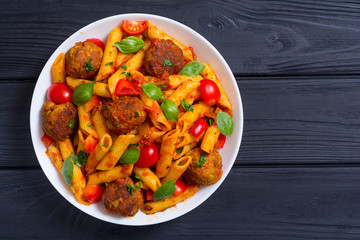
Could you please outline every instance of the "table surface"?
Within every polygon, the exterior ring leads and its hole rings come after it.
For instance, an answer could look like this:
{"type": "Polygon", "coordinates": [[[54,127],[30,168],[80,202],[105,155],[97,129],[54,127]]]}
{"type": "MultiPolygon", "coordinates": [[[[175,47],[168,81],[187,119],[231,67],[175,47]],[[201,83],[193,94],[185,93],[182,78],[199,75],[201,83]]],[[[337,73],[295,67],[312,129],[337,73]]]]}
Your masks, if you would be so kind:
{"type": "Polygon", "coordinates": [[[112,238],[153,239],[169,237],[173,239],[325,239],[360,239],[360,233],[360,5],[359,1],[314,0],[268,1],[253,0],[231,1],[191,1],[187,0],[165,1],[66,1],[55,0],[51,1],[2,1],[0,24],[0,94],[1,98],[0,149],[0,239],[105,239],[112,238]],[[184,216],[166,223],[144,227],[129,227],[110,224],[86,215],[67,202],[51,185],[42,171],[33,150],[29,128],[30,103],[34,86],[42,68],[52,53],[63,41],[80,28],[92,22],[108,16],[136,12],[161,15],[178,21],[197,31],[212,43],[226,59],[236,77],[244,105],[244,131],[242,144],[234,166],[227,178],[217,191],[199,207],[184,216]]]}

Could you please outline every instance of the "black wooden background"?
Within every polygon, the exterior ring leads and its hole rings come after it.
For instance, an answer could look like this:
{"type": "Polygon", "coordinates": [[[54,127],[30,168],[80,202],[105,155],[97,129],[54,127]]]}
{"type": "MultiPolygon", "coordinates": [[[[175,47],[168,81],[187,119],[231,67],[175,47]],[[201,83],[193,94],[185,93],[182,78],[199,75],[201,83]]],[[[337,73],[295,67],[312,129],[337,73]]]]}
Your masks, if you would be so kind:
{"type": "Polygon", "coordinates": [[[316,0],[263,1],[255,0],[229,1],[193,1],[187,0],[165,1],[156,0],[148,1],[97,1],[93,0],[75,1],[48,0],[44,1],[1,1],[0,16],[0,182],[0,239],[179,239],[360,239],[360,5],[360,1],[316,0]],[[203,35],[217,48],[227,61],[236,77],[243,101],[245,118],[243,141],[235,164],[228,177],[217,191],[201,206],[180,218],[158,225],[143,227],[130,227],[115,225],[101,221],[82,213],[61,197],[48,181],[40,168],[32,147],[29,128],[29,116],[31,96],[38,76],[45,63],[55,49],[68,37],[78,29],[94,21],[113,15],[136,12],[158,14],[181,22],[203,35]]]}

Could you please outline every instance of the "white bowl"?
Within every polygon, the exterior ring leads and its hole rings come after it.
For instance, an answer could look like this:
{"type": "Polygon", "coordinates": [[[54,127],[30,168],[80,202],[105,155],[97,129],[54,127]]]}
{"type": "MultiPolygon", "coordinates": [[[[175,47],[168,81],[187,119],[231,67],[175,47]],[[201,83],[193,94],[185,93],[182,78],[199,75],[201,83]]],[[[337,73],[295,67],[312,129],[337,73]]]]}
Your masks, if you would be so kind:
{"type": "Polygon", "coordinates": [[[32,141],[39,163],[48,179],[58,192],[69,202],[82,211],[92,216],[102,220],[117,224],[126,225],[149,225],[164,222],[178,217],[194,209],[211,196],[224,180],[232,167],[237,155],[241,141],[243,129],[243,112],[240,94],[234,77],[228,65],[220,54],[206,39],[196,32],[188,27],[180,23],[170,19],[154,15],[144,14],[123,14],[102,19],[86,26],[72,35],[59,46],[49,59],[41,72],[34,90],[31,104],[30,119],[30,125],[32,141]],[[88,38],[99,38],[106,42],[107,37],[111,30],[120,24],[122,20],[148,20],[161,30],[188,46],[192,46],[199,60],[210,64],[214,70],[233,106],[233,113],[234,129],[231,137],[228,137],[224,148],[220,151],[223,161],[223,174],[221,180],[212,186],[201,187],[197,193],[192,197],[174,207],[170,208],[163,212],[156,213],[152,215],[146,215],[139,211],[134,217],[128,218],[124,218],[117,214],[108,214],[101,203],[86,206],[78,203],[51,161],[45,153],[46,150],[41,140],[43,134],[41,116],[41,108],[46,98],[46,92],[51,83],[51,66],[57,56],[61,53],[65,53],[79,41],[84,41],[88,38]]]}

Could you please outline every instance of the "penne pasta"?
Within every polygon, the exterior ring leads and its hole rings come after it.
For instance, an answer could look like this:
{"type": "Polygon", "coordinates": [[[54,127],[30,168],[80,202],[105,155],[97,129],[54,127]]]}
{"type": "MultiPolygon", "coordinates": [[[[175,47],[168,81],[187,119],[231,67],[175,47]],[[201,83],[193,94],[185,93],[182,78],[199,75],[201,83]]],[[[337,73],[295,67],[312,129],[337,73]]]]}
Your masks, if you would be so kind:
{"type": "Polygon", "coordinates": [[[102,113],[99,109],[94,109],[92,113],[92,123],[99,138],[101,139],[105,134],[110,135],[110,132],[105,122],[105,119],[102,113]]]}
{"type": "Polygon", "coordinates": [[[196,147],[197,143],[198,142],[193,142],[189,144],[182,147],[183,148],[177,148],[181,151],[179,153],[175,152],[174,159],[178,159],[185,155],[185,154],[191,150],[195,147],[196,147]]]}
{"type": "Polygon", "coordinates": [[[51,68],[52,74],[52,79],[53,83],[58,82],[65,82],[66,75],[65,70],[65,55],[64,53],[60,53],[55,60],[51,68]]]}
{"type": "Polygon", "coordinates": [[[94,152],[90,154],[88,158],[86,163],[85,170],[87,175],[94,173],[96,171],[96,167],[99,163],[109,151],[111,146],[112,146],[112,139],[110,135],[108,134],[104,134],[96,146],[94,152]]]}
{"type": "Polygon", "coordinates": [[[50,145],[47,151],[47,154],[54,164],[61,174],[63,165],[63,159],[61,154],[58,148],[57,148],[54,144],[50,145]]]}
{"type": "MultiPolygon", "coordinates": [[[[111,98],[111,95],[109,89],[108,91],[108,86],[106,83],[96,82],[94,85],[94,91],[93,93],[98,96],[106,98],[111,98]]],[[[79,85],[82,83],[90,83],[91,81],[69,77],[66,77],[66,81],[69,87],[73,90],[79,85]]]]}
{"type": "Polygon", "coordinates": [[[133,171],[138,175],[140,176],[142,182],[148,186],[154,193],[161,185],[161,183],[158,177],[148,168],[142,168],[134,167],[133,171]]]}
{"type": "Polygon", "coordinates": [[[213,125],[209,127],[206,131],[202,141],[201,144],[200,148],[204,151],[208,153],[212,152],[219,136],[220,134],[218,127],[213,125]]]}
{"type": "Polygon", "coordinates": [[[193,112],[189,111],[182,115],[179,119],[176,126],[179,130],[180,128],[180,135],[183,136],[189,129],[192,124],[207,111],[211,108],[202,101],[200,101],[200,102],[194,105],[193,106],[193,112]]]}
{"type": "Polygon", "coordinates": [[[200,86],[200,82],[194,81],[188,81],[180,85],[168,99],[174,101],[174,103],[177,105],[175,106],[179,106],[182,100],[183,99],[184,99],[192,92],[200,86]]]}
{"type": "Polygon", "coordinates": [[[204,78],[200,75],[195,76],[193,77],[189,77],[185,76],[178,74],[180,75],[170,75],[169,78],[169,87],[172,89],[174,89],[178,87],[182,84],[188,81],[200,81],[204,78]]]}
{"type": "Polygon", "coordinates": [[[117,166],[109,170],[101,171],[99,171],[88,176],[88,185],[93,185],[102,183],[106,182],[110,182],[114,181],[119,178],[124,178],[129,177],[131,173],[133,168],[133,165],[129,165],[125,166],[117,166]]]}
{"type": "Polygon", "coordinates": [[[165,177],[170,169],[171,163],[172,162],[174,153],[176,149],[176,144],[179,134],[180,130],[179,129],[175,129],[165,134],[162,140],[162,144],[160,150],[160,157],[158,161],[156,163],[156,176],[159,178],[165,177]]]}
{"type": "Polygon", "coordinates": [[[77,106],[78,110],[79,124],[80,129],[84,131],[85,133],[94,137],[94,138],[98,138],[98,136],[95,130],[93,124],[92,126],[91,116],[89,112],[86,112],[84,104],[80,106],[77,106]]]}
{"type": "Polygon", "coordinates": [[[190,156],[186,156],[179,159],[173,163],[168,173],[161,181],[162,185],[163,184],[170,180],[174,180],[174,182],[176,182],[186,170],[191,162],[192,161],[192,157],[190,156]]]}

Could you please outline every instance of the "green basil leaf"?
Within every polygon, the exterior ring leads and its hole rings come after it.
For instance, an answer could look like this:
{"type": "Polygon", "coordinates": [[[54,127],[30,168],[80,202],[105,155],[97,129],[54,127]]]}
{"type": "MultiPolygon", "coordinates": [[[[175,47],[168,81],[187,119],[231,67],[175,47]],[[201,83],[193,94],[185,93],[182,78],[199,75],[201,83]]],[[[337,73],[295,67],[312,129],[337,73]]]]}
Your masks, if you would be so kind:
{"type": "Polygon", "coordinates": [[[73,169],[74,167],[70,156],[65,159],[62,169],[62,174],[66,184],[69,186],[71,186],[73,178],[73,169]]]}
{"type": "Polygon", "coordinates": [[[124,39],[119,42],[114,43],[114,45],[118,48],[120,52],[127,54],[136,52],[142,49],[145,44],[143,40],[137,37],[131,36],[124,39]]]}
{"type": "Polygon", "coordinates": [[[158,100],[163,99],[164,95],[161,91],[161,89],[154,84],[152,83],[146,83],[142,85],[142,88],[146,95],[155,100],[158,100]]]}
{"type": "Polygon", "coordinates": [[[201,167],[205,164],[206,160],[206,155],[204,154],[202,154],[199,160],[196,164],[198,167],[201,167]]]}
{"type": "Polygon", "coordinates": [[[227,136],[231,135],[231,134],[233,130],[233,121],[231,117],[227,113],[223,112],[218,112],[217,116],[216,117],[216,121],[218,128],[223,135],[227,136]]]}
{"type": "Polygon", "coordinates": [[[187,103],[185,99],[183,98],[181,102],[182,107],[187,111],[189,111],[193,112],[194,111],[192,105],[187,103]]]}
{"type": "Polygon", "coordinates": [[[178,119],[178,109],[174,101],[170,100],[164,100],[160,107],[166,118],[171,121],[177,121],[178,119]]]}
{"type": "Polygon", "coordinates": [[[136,163],[139,158],[140,154],[140,153],[139,149],[133,148],[129,148],[131,149],[127,149],[121,157],[120,159],[120,163],[122,163],[124,165],[128,165],[136,163]]]}
{"type": "Polygon", "coordinates": [[[187,63],[180,72],[180,74],[184,76],[191,77],[199,75],[203,70],[205,67],[205,65],[203,63],[195,61],[190,61],[192,62],[187,63]]]}
{"type": "Polygon", "coordinates": [[[93,92],[95,83],[95,81],[88,83],[83,83],[77,86],[74,91],[73,93],[72,100],[73,103],[78,106],[83,105],[90,101],[91,97],[93,96],[93,92]]]}
{"type": "MultiPolygon", "coordinates": [[[[157,85],[162,88],[168,89],[168,86],[167,86],[163,84],[159,84],[161,85],[157,85]]],[[[151,76],[150,75],[150,77],[151,77],[151,76]]],[[[150,78],[149,79],[150,81],[150,78]]]]}
{"type": "Polygon", "coordinates": [[[153,195],[153,200],[156,201],[160,201],[172,196],[175,192],[175,184],[174,180],[169,180],[169,181],[165,183],[156,190],[153,195]]]}

